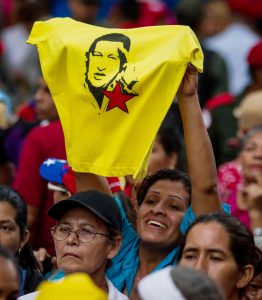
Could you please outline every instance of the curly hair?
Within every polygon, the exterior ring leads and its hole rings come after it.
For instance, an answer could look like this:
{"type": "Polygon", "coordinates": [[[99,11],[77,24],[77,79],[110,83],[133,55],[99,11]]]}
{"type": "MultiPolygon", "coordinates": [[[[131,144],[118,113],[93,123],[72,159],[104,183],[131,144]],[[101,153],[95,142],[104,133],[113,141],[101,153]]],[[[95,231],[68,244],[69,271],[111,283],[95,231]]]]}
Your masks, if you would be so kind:
{"type": "Polygon", "coordinates": [[[187,174],[178,170],[174,169],[163,169],[150,176],[145,177],[139,188],[137,192],[137,202],[139,206],[142,204],[147,193],[149,188],[158,181],[161,180],[168,180],[180,182],[182,183],[186,191],[187,191],[191,199],[191,182],[187,174]]]}

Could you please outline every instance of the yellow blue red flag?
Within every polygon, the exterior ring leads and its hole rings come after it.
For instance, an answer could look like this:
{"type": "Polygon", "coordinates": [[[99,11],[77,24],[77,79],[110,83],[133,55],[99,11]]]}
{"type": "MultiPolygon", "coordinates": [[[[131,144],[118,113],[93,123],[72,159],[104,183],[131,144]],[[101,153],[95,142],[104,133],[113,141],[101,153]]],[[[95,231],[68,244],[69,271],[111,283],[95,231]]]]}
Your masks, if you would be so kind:
{"type": "Polygon", "coordinates": [[[34,23],[28,42],[37,46],[43,75],[49,87],[57,107],[62,124],[66,142],[67,160],[74,171],[81,172],[88,172],[106,176],[120,176],[131,175],[135,178],[143,177],[146,173],[148,161],[154,139],[161,123],[175,96],[186,69],[188,63],[193,64],[201,73],[203,66],[203,54],[197,39],[191,29],[186,26],[162,26],[127,29],[104,28],[90,25],[75,21],[69,18],[55,18],[47,21],[34,23]]]}

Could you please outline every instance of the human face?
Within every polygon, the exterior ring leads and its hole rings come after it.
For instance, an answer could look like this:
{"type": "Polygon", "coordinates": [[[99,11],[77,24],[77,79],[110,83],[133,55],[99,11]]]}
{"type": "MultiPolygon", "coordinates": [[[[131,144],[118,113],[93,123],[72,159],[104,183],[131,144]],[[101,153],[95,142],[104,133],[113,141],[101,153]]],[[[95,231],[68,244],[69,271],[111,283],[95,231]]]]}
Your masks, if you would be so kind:
{"type": "Polygon", "coordinates": [[[230,248],[230,242],[228,234],[222,225],[216,222],[211,222],[209,223],[201,223],[196,225],[189,231],[183,251],[180,263],[181,266],[197,269],[207,273],[218,285],[224,293],[227,299],[233,300],[234,299],[238,299],[238,289],[237,285],[241,275],[238,270],[236,262],[230,248]]]}
{"type": "Polygon", "coordinates": [[[94,23],[99,8],[99,4],[94,2],[95,3],[89,3],[85,1],[85,2],[81,0],[69,0],[68,3],[69,8],[72,15],[72,18],[76,20],[84,23],[88,23],[90,24],[94,23]]]}
{"type": "Polygon", "coordinates": [[[92,85],[97,88],[106,87],[109,82],[119,73],[120,69],[120,64],[119,49],[123,49],[123,44],[120,42],[103,41],[99,41],[96,45],[94,52],[90,52],[89,57],[89,61],[88,74],[88,79],[92,85]]]}
{"type": "Polygon", "coordinates": [[[262,298],[262,273],[260,273],[260,274],[253,278],[252,280],[246,288],[245,291],[245,295],[243,298],[243,300],[261,300],[262,298]]]}
{"type": "Polygon", "coordinates": [[[186,191],[182,183],[178,181],[164,180],[159,180],[149,188],[144,200],[138,210],[137,219],[137,231],[140,237],[141,242],[159,247],[168,251],[173,247],[180,235],[179,227],[187,207],[189,200],[189,195],[186,191]]]}
{"type": "MultiPolygon", "coordinates": [[[[76,234],[72,233],[63,241],[58,241],[54,240],[58,267],[67,273],[82,272],[89,274],[91,277],[99,274],[103,274],[107,263],[107,260],[112,258],[112,244],[106,236],[96,235],[94,240],[89,243],[80,242],[76,234]]],[[[108,234],[107,228],[104,222],[87,209],[81,208],[75,208],[65,213],[60,222],[58,223],[75,230],[84,227],[96,232],[108,234]]]]}
{"type": "Polygon", "coordinates": [[[0,202],[0,243],[3,247],[7,248],[14,256],[16,254],[21,245],[20,229],[15,220],[16,215],[16,211],[15,210],[9,203],[5,202],[0,202]]]}
{"type": "Polygon", "coordinates": [[[147,175],[151,175],[162,169],[169,168],[175,168],[175,167],[177,160],[177,153],[173,153],[169,155],[166,153],[164,148],[162,144],[161,143],[159,136],[157,134],[153,147],[152,152],[150,156],[148,170],[147,175]]]}
{"type": "Polygon", "coordinates": [[[247,182],[251,182],[255,180],[255,182],[258,175],[262,176],[262,132],[258,132],[251,136],[244,146],[240,154],[240,161],[244,178],[247,182]]]}
{"type": "Polygon", "coordinates": [[[19,284],[17,271],[14,264],[9,260],[2,257],[0,257],[0,300],[13,300],[17,299],[18,295],[19,288],[19,284]]]}
{"type": "Polygon", "coordinates": [[[39,81],[38,87],[35,95],[36,107],[36,111],[39,119],[42,120],[48,120],[50,121],[58,119],[58,114],[53,99],[51,95],[48,87],[43,78],[41,77],[39,81]]]}

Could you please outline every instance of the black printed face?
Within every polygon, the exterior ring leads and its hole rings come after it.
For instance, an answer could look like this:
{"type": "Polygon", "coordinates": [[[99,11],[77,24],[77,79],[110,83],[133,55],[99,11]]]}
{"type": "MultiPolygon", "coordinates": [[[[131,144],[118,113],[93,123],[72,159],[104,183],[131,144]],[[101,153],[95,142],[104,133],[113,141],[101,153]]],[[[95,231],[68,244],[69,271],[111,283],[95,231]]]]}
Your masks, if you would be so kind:
{"type": "Polygon", "coordinates": [[[89,54],[89,59],[88,80],[90,81],[91,85],[98,88],[106,86],[112,79],[116,77],[120,70],[121,64],[119,54],[119,49],[123,48],[123,44],[120,42],[103,41],[99,41],[96,45],[94,51],[89,54]]]}
{"type": "Polygon", "coordinates": [[[99,112],[103,111],[104,112],[117,108],[127,113],[129,112],[126,102],[139,95],[133,88],[138,81],[135,74],[135,67],[133,63],[128,61],[128,55],[131,42],[130,38],[122,34],[116,33],[112,33],[102,36],[101,36],[94,40],[86,54],[87,61],[86,59],[85,87],[89,89],[93,97],[89,97],[90,100],[94,107],[99,107],[99,112]]]}

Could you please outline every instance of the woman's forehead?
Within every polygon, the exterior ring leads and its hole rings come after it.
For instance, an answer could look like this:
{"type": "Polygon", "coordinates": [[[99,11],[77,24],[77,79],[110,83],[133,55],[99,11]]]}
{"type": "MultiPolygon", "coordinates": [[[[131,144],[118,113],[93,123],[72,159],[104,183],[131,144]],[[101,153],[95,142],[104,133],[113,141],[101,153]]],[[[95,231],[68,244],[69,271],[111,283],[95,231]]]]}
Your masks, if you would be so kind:
{"type": "Polygon", "coordinates": [[[15,219],[17,212],[17,211],[9,202],[3,201],[1,202],[0,203],[0,216],[2,216],[2,215],[6,217],[7,218],[11,218],[15,219]]]}
{"type": "Polygon", "coordinates": [[[230,243],[230,236],[226,229],[223,225],[218,222],[214,221],[210,222],[204,222],[198,223],[190,229],[187,236],[186,243],[193,239],[194,240],[196,240],[199,244],[208,246],[213,247],[216,245],[224,246],[225,250],[231,250],[229,249],[230,243]]]}
{"type": "Polygon", "coordinates": [[[149,187],[146,195],[149,195],[155,193],[155,194],[159,194],[159,196],[172,197],[177,197],[185,201],[186,206],[188,206],[190,200],[190,196],[184,185],[181,181],[175,180],[175,181],[168,179],[161,179],[156,182],[149,187]]]}
{"type": "Polygon", "coordinates": [[[105,222],[97,216],[87,208],[81,207],[75,207],[77,208],[73,208],[64,213],[62,217],[61,218],[60,223],[67,223],[72,224],[70,223],[85,224],[89,224],[95,226],[107,226],[103,223],[105,222]]]}

